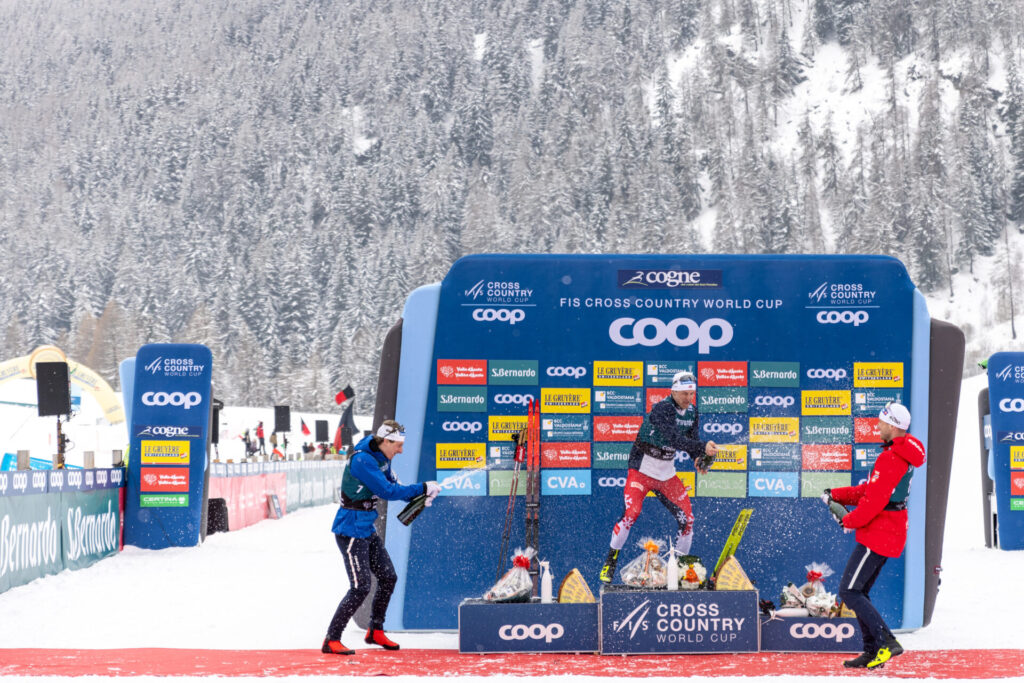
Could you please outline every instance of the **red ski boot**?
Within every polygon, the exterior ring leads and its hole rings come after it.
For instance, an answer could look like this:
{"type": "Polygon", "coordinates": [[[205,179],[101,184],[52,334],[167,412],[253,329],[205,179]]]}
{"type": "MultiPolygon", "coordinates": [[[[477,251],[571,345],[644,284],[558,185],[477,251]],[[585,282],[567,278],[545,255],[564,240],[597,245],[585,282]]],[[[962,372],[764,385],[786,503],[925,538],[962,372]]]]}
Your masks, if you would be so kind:
{"type": "Polygon", "coordinates": [[[368,629],[365,639],[364,639],[367,644],[373,644],[378,645],[388,650],[399,650],[400,646],[396,643],[390,640],[381,629],[375,629],[372,627],[368,629]]]}
{"type": "Polygon", "coordinates": [[[328,654],[345,655],[351,655],[355,654],[355,651],[346,647],[340,640],[330,640],[326,637],[322,645],[322,653],[328,654]]]}

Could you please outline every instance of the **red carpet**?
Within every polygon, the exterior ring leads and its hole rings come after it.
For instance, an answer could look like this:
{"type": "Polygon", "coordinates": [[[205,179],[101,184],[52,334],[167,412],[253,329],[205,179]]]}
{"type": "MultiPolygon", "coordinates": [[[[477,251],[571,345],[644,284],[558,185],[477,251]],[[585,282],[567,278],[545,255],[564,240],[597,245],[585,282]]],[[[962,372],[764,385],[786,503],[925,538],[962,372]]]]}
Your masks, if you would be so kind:
{"type": "MultiPolygon", "coordinates": [[[[262,651],[159,649],[88,650],[0,649],[0,675],[35,676],[248,676],[327,675],[371,676],[392,675],[429,676],[481,676],[510,675],[527,676],[578,675],[612,677],[678,677],[683,671],[688,676],[871,675],[875,672],[842,669],[841,662],[850,655],[761,653],[757,654],[649,656],[549,655],[506,654],[502,655],[463,655],[447,650],[404,650],[397,652],[359,650],[354,656],[327,656],[313,650],[266,650],[262,651]]],[[[1024,650],[944,650],[908,652],[884,666],[885,677],[991,679],[1024,676],[1024,650]]]]}

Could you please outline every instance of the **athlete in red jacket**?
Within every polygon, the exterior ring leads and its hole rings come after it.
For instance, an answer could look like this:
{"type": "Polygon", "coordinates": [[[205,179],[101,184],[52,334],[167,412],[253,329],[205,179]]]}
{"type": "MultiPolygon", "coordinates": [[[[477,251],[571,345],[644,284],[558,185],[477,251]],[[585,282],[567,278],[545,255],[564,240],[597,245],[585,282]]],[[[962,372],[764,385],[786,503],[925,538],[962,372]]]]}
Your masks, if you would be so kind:
{"type": "Polygon", "coordinates": [[[856,543],[841,580],[840,597],[857,615],[864,641],[864,653],[855,659],[844,662],[845,666],[855,668],[880,666],[894,656],[902,654],[903,649],[869,599],[868,594],[886,560],[900,556],[905,548],[908,522],[906,503],[914,470],[925,462],[925,450],[920,441],[907,433],[911,417],[904,405],[892,402],[880,411],[878,427],[883,440],[883,448],[866,482],[860,485],[826,490],[822,498],[827,502],[831,499],[843,505],[856,505],[842,519],[843,530],[856,532],[856,543]]]}

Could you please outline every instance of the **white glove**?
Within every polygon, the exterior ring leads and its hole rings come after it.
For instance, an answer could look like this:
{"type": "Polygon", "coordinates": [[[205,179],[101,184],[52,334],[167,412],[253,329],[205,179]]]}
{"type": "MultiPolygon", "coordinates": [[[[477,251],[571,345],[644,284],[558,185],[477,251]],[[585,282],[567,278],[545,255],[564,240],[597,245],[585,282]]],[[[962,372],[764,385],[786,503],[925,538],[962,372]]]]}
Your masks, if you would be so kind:
{"type": "Polygon", "coordinates": [[[441,491],[441,488],[436,481],[429,481],[425,483],[427,498],[424,505],[430,507],[434,499],[438,496],[441,491]]]}
{"type": "Polygon", "coordinates": [[[826,492],[827,493],[822,493],[821,498],[822,501],[827,505],[831,504],[831,498],[830,494],[826,492]]]}

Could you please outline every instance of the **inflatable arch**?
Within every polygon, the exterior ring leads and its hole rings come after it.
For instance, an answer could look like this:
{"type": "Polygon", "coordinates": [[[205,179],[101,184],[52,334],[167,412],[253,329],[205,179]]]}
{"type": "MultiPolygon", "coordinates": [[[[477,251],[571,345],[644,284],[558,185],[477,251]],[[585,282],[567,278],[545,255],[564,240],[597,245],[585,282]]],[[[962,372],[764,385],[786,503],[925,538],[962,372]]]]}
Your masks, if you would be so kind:
{"type": "Polygon", "coordinates": [[[0,363],[0,384],[15,379],[34,379],[36,362],[67,362],[70,381],[91,394],[97,401],[103,410],[105,418],[112,424],[125,422],[125,413],[112,388],[100,375],[91,369],[67,357],[63,351],[54,345],[39,346],[29,355],[11,359],[0,363]]]}

